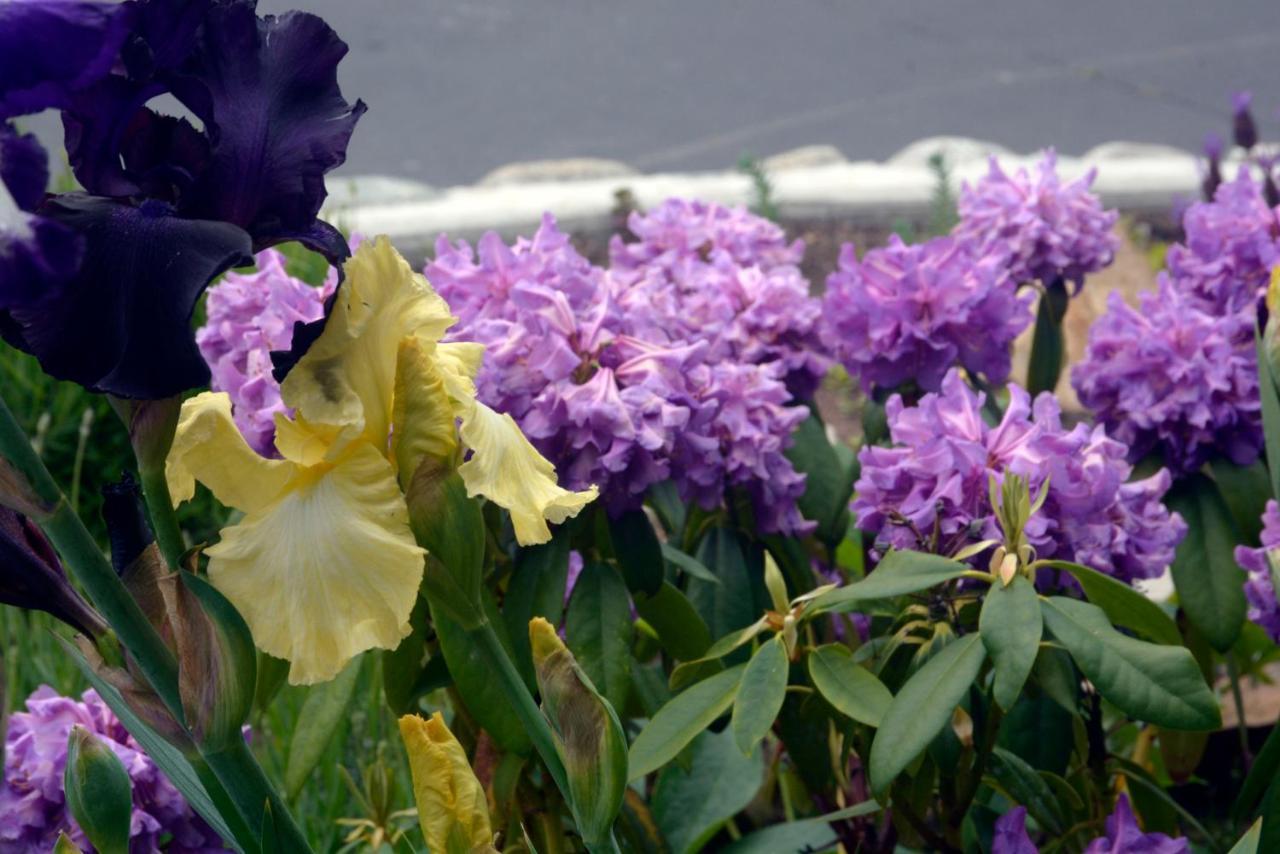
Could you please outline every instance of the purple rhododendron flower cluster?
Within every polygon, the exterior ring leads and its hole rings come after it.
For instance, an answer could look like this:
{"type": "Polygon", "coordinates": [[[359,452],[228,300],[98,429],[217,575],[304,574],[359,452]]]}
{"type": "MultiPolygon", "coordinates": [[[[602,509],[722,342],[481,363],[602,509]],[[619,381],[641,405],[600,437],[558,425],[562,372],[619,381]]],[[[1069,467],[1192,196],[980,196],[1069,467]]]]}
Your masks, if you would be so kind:
{"type": "Polygon", "coordinates": [[[907,407],[897,394],[886,405],[892,447],[866,446],[860,453],[861,471],[852,508],[860,528],[875,535],[877,552],[889,546],[951,554],[972,543],[1001,536],[989,501],[989,477],[1013,473],[1026,477],[1035,495],[1048,484],[1048,499],[1027,525],[1026,534],[1040,557],[1077,561],[1126,581],[1158,576],[1169,563],[1187,528],[1179,516],[1170,513],[1161,501],[1172,480],[1165,469],[1146,479],[1130,482],[1131,467],[1126,458],[1126,446],[1109,437],[1102,426],[1077,425],[1069,431],[1062,426],[1057,399],[1045,392],[1033,402],[1021,387],[1009,385],[1010,403],[1000,423],[992,428],[982,418],[983,395],[969,388],[955,369],[944,378],[941,392],[926,394],[915,407],[907,407]]]}
{"type": "Polygon", "coordinates": [[[1072,383],[1082,403],[1093,411],[1112,435],[1129,445],[1131,461],[1160,452],[1166,464],[1179,473],[1194,471],[1214,452],[1221,452],[1238,464],[1250,464],[1258,455],[1262,443],[1260,405],[1251,313],[1243,311],[1221,316],[1208,312],[1205,304],[1179,287],[1175,279],[1162,274],[1157,291],[1141,294],[1139,309],[1127,305],[1119,294],[1109,296],[1108,311],[1091,326],[1085,357],[1072,370],[1072,383]]]}
{"type": "Polygon", "coordinates": [[[992,157],[987,175],[972,186],[962,185],[958,205],[960,220],[953,235],[978,244],[982,252],[1001,256],[1015,285],[1038,280],[1046,284],[1060,277],[1081,286],[1085,275],[1111,264],[1119,240],[1112,232],[1119,213],[1103,209],[1099,199],[1089,191],[1096,172],[1064,184],[1056,173],[1056,154],[1050,148],[1032,172],[1022,168],[1010,177],[992,157]]]}
{"type": "Polygon", "coordinates": [[[864,389],[891,389],[913,380],[925,391],[936,391],[948,369],[958,364],[997,383],[1007,379],[1011,367],[1010,345],[1031,320],[1030,292],[1018,296],[999,257],[975,253],[975,243],[947,237],[909,246],[894,235],[886,247],[870,250],[860,262],[852,245],[842,247],[837,270],[829,276],[823,306],[825,317],[824,337],[829,348],[852,374],[860,377],[864,389]]]}
{"type": "Polygon", "coordinates": [[[811,397],[828,367],[819,334],[822,309],[798,267],[805,248],[800,240],[788,244],[780,226],[742,209],[704,202],[671,198],[647,213],[633,212],[627,226],[640,240],[628,243],[615,235],[610,244],[610,274],[621,311],[633,318],[633,331],[647,340],[675,343],[685,340],[708,341],[711,359],[754,363],[780,362],[787,386],[799,400],[811,397]]]}
{"type": "Polygon", "coordinates": [[[1280,604],[1277,600],[1277,593],[1267,552],[1280,548],[1280,505],[1274,500],[1268,500],[1262,519],[1261,548],[1237,546],[1235,550],[1236,562],[1248,572],[1244,588],[1248,605],[1248,618],[1263,628],[1273,640],[1280,643],[1280,604]]]}
{"type": "MultiPolygon", "coordinates": [[[[1122,794],[1118,800],[1114,812],[1106,819],[1105,836],[1093,839],[1085,849],[1085,854],[1190,854],[1191,849],[1188,840],[1182,837],[1172,838],[1160,832],[1143,833],[1126,795],[1122,794]]],[[[1019,805],[1005,813],[995,824],[991,854],[1038,854],[1038,849],[1031,839],[1026,828],[1027,809],[1019,805]]]]}
{"type": "Polygon", "coordinates": [[[783,454],[795,426],[807,416],[807,408],[793,404],[781,360],[741,363],[716,329],[657,335],[662,309],[640,303],[624,308],[619,292],[625,284],[581,257],[548,215],[534,237],[506,246],[496,234],[485,235],[475,247],[441,238],[425,274],[460,319],[450,335],[486,344],[486,358],[477,380],[480,399],[515,418],[531,441],[557,466],[561,483],[576,490],[596,483],[612,513],[638,506],[650,485],[672,478],[685,496],[709,507],[722,504],[727,488],[742,488],[754,497],[758,523],[766,530],[800,531],[808,528],[795,505],[805,483],[783,454]]]}
{"type": "Polygon", "coordinates": [[[1168,271],[1181,290],[1200,299],[1212,313],[1222,316],[1244,309],[1253,310],[1256,300],[1265,289],[1271,270],[1280,260],[1280,215],[1265,203],[1260,187],[1243,168],[1237,179],[1218,186],[1213,202],[1200,202],[1189,207],[1183,218],[1185,243],[1171,245],[1167,254],[1168,271]]]}
{"type": "Polygon", "coordinates": [[[1271,266],[1280,261],[1280,229],[1275,214],[1262,202],[1260,187],[1243,171],[1238,179],[1220,186],[1214,201],[1193,205],[1184,216],[1185,244],[1170,247],[1167,273],[1159,278],[1157,291],[1141,295],[1139,311],[1127,306],[1118,295],[1111,295],[1108,311],[1091,327],[1085,357],[1072,370],[1072,382],[1080,399],[1116,437],[1130,444],[1132,460],[1157,452],[1178,473],[1193,471],[1217,452],[1240,464],[1249,464],[1260,454],[1262,439],[1254,335],[1255,300],[1264,292],[1271,266]]]}
{"type": "Polygon", "coordinates": [[[272,374],[271,350],[289,350],[295,324],[316,321],[324,315],[324,302],[337,286],[337,272],[332,267],[322,287],[313,287],[287,273],[283,254],[269,248],[256,256],[257,268],[253,273],[228,273],[221,282],[209,290],[206,304],[207,320],[196,336],[196,343],[212,374],[211,389],[230,394],[236,424],[250,446],[265,456],[274,456],[275,414],[286,410],[281,398],[279,384],[272,374]]]}
{"type": "Polygon", "coordinates": [[[75,724],[86,728],[112,749],[126,768],[133,785],[134,808],[130,834],[130,851],[139,854],[164,851],[173,854],[213,854],[226,851],[216,833],[198,816],[93,690],[85,691],[81,701],[59,695],[49,686],[41,686],[26,701],[27,712],[16,712],[9,718],[5,741],[4,780],[0,792],[0,848],[16,854],[45,854],[52,849],[60,831],[67,831],[75,843],[90,851],[87,841],[66,810],[63,782],[68,735],[75,724]]]}

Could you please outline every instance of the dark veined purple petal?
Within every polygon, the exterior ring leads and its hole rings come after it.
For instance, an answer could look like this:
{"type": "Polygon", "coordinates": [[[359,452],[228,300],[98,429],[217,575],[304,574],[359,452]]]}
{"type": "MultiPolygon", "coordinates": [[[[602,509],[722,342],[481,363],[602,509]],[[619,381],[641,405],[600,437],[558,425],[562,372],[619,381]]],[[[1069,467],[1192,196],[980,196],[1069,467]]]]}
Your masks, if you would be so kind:
{"type": "MultiPolygon", "coordinates": [[[[230,0],[212,8],[200,32],[196,48],[172,90],[203,121],[213,144],[211,163],[180,207],[186,215],[232,222],[250,231],[257,248],[310,235],[325,195],[324,174],[344,162],[348,140],[366,105],[346,102],[338,86],[336,69],[348,48],[325,22],[314,15],[296,12],[258,18],[250,0],[230,0]]],[[[309,245],[330,247],[333,242],[312,240],[309,245]]]]}
{"type": "Polygon", "coordinates": [[[20,513],[0,506],[0,602],[18,607],[46,611],[87,636],[95,637],[107,629],[102,619],[73,588],[49,543],[34,524],[20,513]]]}
{"type": "Polygon", "coordinates": [[[214,278],[232,266],[252,263],[251,242],[245,231],[227,223],[182,219],[166,204],[149,200],[138,207],[110,199],[71,194],[46,201],[39,214],[69,228],[84,239],[85,257],[79,274],[0,316],[0,332],[17,347],[35,355],[50,375],[118,396],[153,399],[166,397],[208,382],[209,373],[195,345],[189,319],[200,294],[214,278]]]}
{"type": "Polygon", "coordinates": [[[8,0],[0,3],[0,119],[65,106],[73,93],[90,85],[111,71],[139,10],[135,3],[87,2],[80,0],[8,0]]]}
{"type": "Polygon", "coordinates": [[[20,213],[15,206],[10,206],[7,192],[0,186],[0,323],[7,308],[26,305],[50,288],[58,287],[73,277],[78,270],[83,252],[81,238],[64,225],[40,216],[20,213]]]}
{"type": "Polygon", "coordinates": [[[46,152],[33,134],[20,134],[10,124],[0,124],[0,178],[18,208],[25,211],[32,211],[43,199],[49,176],[46,152]]]}

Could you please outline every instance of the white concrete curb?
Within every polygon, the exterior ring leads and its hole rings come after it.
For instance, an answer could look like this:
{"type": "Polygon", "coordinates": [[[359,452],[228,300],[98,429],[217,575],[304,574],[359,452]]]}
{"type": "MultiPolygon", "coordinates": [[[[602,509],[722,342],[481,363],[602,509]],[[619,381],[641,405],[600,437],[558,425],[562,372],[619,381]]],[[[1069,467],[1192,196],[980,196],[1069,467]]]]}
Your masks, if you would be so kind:
{"type": "MultiPolygon", "coordinates": [[[[421,184],[376,176],[353,178],[344,189],[341,181],[330,181],[334,192],[326,206],[326,215],[345,229],[365,234],[387,234],[406,252],[428,252],[439,233],[471,239],[491,229],[509,237],[535,230],[545,210],[554,214],[566,230],[608,229],[618,190],[627,189],[642,208],[672,196],[694,197],[730,204],[751,204],[754,195],[749,178],[735,171],[693,173],[629,174],[624,163],[605,169],[598,160],[564,160],[504,166],[479,184],[439,190],[421,184]]],[[[1040,154],[1018,155],[991,143],[951,136],[919,140],[884,162],[848,162],[831,146],[811,146],[766,159],[765,163],[782,216],[801,219],[834,217],[886,226],[899,217],[921,216],[927,211],[936,182],[927,160],[938,151],[948,160],[957,186],[985,174],[988,155],[996,155],[1008,170],[1034,163],[1040,154]]],[[[1198,199],[1201,176],[1197,156],[1171,147],[1119,142],[1098,146],[1081,157],[1059,157],[1058,172],[1067,181],[1095,167],[1098,172],[1094,187],[1107,206],[1136,212],[1168,213],[1176,199],[1198,199]]]]}

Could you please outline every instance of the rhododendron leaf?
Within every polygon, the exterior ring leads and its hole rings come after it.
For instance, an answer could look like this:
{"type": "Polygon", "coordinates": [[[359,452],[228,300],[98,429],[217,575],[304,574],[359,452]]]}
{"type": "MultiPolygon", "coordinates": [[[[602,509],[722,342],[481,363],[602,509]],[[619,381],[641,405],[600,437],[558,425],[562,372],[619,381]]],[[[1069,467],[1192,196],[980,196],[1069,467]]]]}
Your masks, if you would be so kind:
{"type": "Polygon", "coordinates": [[[1047,561],[1045,565],[1068,572],[1078,581],[1088,600],[1102,609],[1114,624],[1130,629],[1158,643],[1180,645],[1182,638],[1177,626],[1159,605],[1129,585],[1082,565],[1063,561],[1047,561]]]}
{"type": "Polygon", "coordinates": [[[950,723],[954,710],[964,698],[985,661],[986,651],[980,634],[975,632],[957,640],[935,655],[909,678],[888,707],[872,742],[869,764],[871,789],[881,800],[893,781],[929,744],[942,729],[950,723]]]}
{"type": "Polygon", "coordinates": [[[1280,430],[1280,380],[1270,366],[1261,332],[1255,324],[1255,334],[1257,361],[1259,368],[1259,389],[1264,435],[1264,441],[1273,497],[1280,499],[1280,461],[1280,430]]]}
{"type": "Polygon", "coordinates": [[[1103,610],[1091,604],[1062,597],[1053,597],[1040,600],[1046,628],[1067,648],[1085,676],[1095,685],[1101,695],[1129,716],[1167,728],[1183,730],[1209,730],[1221,725],[1218,703],[1189,650],[1183,647],[1145,643],[1115,631],[1103,610]]]}
{"type": "Polygon", "coordinates": [[[950,558],[915,551],[895,550],[885,555],[873,571],[862,580],[827,593],[815,600],[810,607],[812,611],[838,613],[855,609],[859,603],[871,600],[889,598],[919,591],[960,577],[971,568],[950,558]]]}
{"type": "Polygon", "coordinates": [[[1188,533],[1178,548],[1170,570],[1179,596],[1179,603],[1195,626],[1218,652],[1228,651],[1239,636],[1246,616],[1246,603],[1243,587],[1245,575],[1234,558],[1234,547],[1240,540],[1229,510],[1215,482],[1197,472],[1180,480],[1169,492],[1167,503],[1171,510],[1178,512],[1188,525],[1188,533]]]}
{"type": "Polygon", "coordinates": [[[892,694],[871,671],[855,662],[848,649],[838,644],[827,644],[810,651],[807,662],[808,670],[815,687],[826,700],[841,713],[859,722],[878,728],[892,700],[892,694]]]}
{"type": "Polygon", "coordinates": [[[811,412],[808,418],[799,425],[793,434],[793,444],[785,454],[798,471],[806,476],[805,490],[798,504],[805,518],[817,523],[816,535],[825,543],[833,545],[842,539],[847,527],[849,499],[853,490],[852,470],[841,463],[816,412],[811,412]]]}
{"type": "Polygon", "coordinates": [[[565,632],[568,645],[579,665],[601,693],[615,709],[624,709],[630,685],[632,626],[627,588],[617,570],[607,564],[587,562],[576,582],[565,617],[565,632]]]}
{"type": "Polygon", "coordinates": [[[1033,396],[1045,391],[1051,392],[1057,387],[1062,368],[1065,352],[1063,322],[1069,302],[1067,290],[1061,278],[1046,284],[1041,295],[1035,322],[1029,362],[1026,389],[1033,396]]]}
{"type": "Polygon", "coordinates": [[[664,580],[664,552],[651,523],[643,510],[635,509],[616,517],[610,517],[610,534],[615,555],[621,568],[629,590],[651,596],[657,593],[664,580]]]}
{"type": "Polygon", "coordinates": [[[731,726],[738,749],[745,755],[749,755],[769,731],[781,709],[786,693],[789,669],[789,660],[783,636],[779,633],[761,645],[749,661],[740,682],[731,717],[731,726]]]}
{"type": "Polygon", "coordinates": [[[694,685],[674,697],[656,713],[632,743],[629,754],[629,778],[634,781],[661,767],[671,760],[691,741],[731,707],[746,665],[742,664],[714,675],[694,685]]]}
{"type": "Polygon", "coordinates": [[[670,656],[681,661],[693,661],[705,655],[712,641],[706,623],[685,594],[668,582],[664,582],[657,595],[650,597],[639,595],[633,597],[637,613],[657,634],[659,642],[670,656]]]}
{"type": "Polygon", "coordinates": [[[994,584],[987,590],[980,614],[979,625],[983,640],[994,664],[993,697],[1003,710],[1010,711],[1017,700],[1036,660],[1042,633],[1042,619],[1038,600],[1033,584],[1024,577],[1018,574],[1009,585],[994,584]]]}

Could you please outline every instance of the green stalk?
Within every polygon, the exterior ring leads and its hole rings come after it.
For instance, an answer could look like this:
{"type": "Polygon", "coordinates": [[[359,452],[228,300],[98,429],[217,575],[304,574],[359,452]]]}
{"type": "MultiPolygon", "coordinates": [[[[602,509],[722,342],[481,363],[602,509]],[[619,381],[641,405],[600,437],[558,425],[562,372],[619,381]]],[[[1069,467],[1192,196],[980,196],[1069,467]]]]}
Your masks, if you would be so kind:
{"type": "Polygon", "coordinates": [[[537,705],[490,623],[486,619],[467,632],[488,659],[503,690],[517,715],[521,721],[561,793],[568,803],[570,797],[565,770],[557,747],[555,737],[548,722],[537,705]]]}
{"type": "Polygon", "coordinates": [[[36,519],[57,549],[70,572],[111,626],[144,676],[171,711],[182,721],[175,658],[125,587],[91,535],[71,508],[4,401],[0,397],[0,455],[9,461],[26,479],[43,506],[53,509],[42,518],[36,519]]]}
{"type": "Polygon", "coordinates": [[[251,827],[263,827],[263,817],[269,803],[277,837],[284,845],[283,850],[291,852],[309,852],[313,851],[293,817],[243,740],[235,739],[223,750],[202,752],[204,759],[234,803],[238,812],[251,827]]]}
{"type": "Polygon", "coordinates": [[[181,559],[186,550],[185,541],[176,515],[163,466],[155,467],[144,467],[140,466],[139,472],[143,493],[159,548],[168,566],[174,570],[180,569],[181,559]]]}

